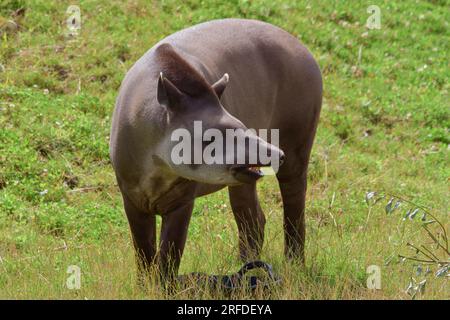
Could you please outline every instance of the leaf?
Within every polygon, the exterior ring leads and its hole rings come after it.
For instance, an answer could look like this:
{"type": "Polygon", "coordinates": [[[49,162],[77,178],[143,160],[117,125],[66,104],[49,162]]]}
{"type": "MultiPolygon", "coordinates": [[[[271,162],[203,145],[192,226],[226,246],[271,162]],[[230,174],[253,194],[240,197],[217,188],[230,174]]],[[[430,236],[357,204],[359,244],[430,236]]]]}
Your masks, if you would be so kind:
{"type": "Polygon", "coordinates": [[[403,217],[403,221],[407,219],[410,215],[411,214],[411,210],[410,209],[405,213],[407,214],[403,217]]]}
{"type": "Polygon", "coordinates": [[[386,214],[390,214],[392,211],[392,205],[394,198],[391,198],[387,204],[385,208],[385,210],[386,214]]]}
{"type": "Polygon", "coordinates": [[[415,216],[416,216],[419,211],[419,209],[417,208],[409,215],[409,219],[412,220],[413,220],[415,216]]]}
{"type": "Polygon", "coordinates": [[[422,294],[424,294],[425,290],[425,287],[427,280],[426,279],[422,280],[422,281],[418,283],[417,288],[416,290],[422,294]]]}
{"type": "Polygon", "coordinates": [[[437,270],[435,274],[436,277],[442,277],[444,276],[449,272],[450,268],[450,264],[448,265],[447,265],[437,270]]]}
{"type": "Polygon", "coordinates": [[[419,264],[416,269],[416,275],[419,276],[421,275],[423,270],[422,265],[419,264]]]}
{"type": "Polygon", "coordinates": [[[423,212],[421,219],[421,221],[426,221],[426,212],[423,212]]]}
{"type": "Polygon", "coordinates": [[[415,284],[415,280],[414,282],[412,278],[411,279],[408,285],[408,286],[405,291],[408,295],[413,296],[415,295],[416,291],[415,284]]]}
{"type": "Polygon", "coordinates": [[[370,199],[372,199],[376,194],[376,192],[370,191],[372,192],[367,192],[365,198],[367,204],[369,205],[370,203],[370,199]]]}

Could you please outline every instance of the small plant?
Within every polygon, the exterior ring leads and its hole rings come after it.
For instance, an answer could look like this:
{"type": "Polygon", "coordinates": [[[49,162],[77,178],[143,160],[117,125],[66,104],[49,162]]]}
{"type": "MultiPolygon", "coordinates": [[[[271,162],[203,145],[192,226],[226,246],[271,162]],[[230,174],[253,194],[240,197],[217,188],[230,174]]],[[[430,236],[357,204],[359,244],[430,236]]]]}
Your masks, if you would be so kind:
{"type": "Polygon", "coordinates": [[[413,253],[405,254],[397,254],[400,262],[410,261],[414,263],[416,277],[417,276],[424,278],[419,281],[412,277],[405,292],[414,299],[418,293],[423,294],[425,291],[426,277],[433,272],[436,278],[450,277],[450,260],[449,241],[446,228],[443,222],[441,221],[426,208],[402,197],[386,193],[379,193],[371,191],[366,193],[365,201],[369,206],[374,205],[379,203],[383,200],[389,199],[384,208],[387,215],[393,214],[396,210],[398,213],[403,212],[403,221],[408,221],[419,220],[421,230],[427,235],[421,243],[406,242],[406,247],[413,253]]]}

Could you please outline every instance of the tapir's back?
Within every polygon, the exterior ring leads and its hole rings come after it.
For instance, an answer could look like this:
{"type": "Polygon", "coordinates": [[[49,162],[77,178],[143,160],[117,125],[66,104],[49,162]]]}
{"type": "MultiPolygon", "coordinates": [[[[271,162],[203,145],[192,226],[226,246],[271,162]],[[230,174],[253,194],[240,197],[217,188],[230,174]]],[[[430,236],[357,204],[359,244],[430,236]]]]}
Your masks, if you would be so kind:
{"type": "MultiPolygon", "coordinates": [[[[319,68],[310,53],[294,36],[278,27],[261,21],[242,19],[223,19],[203,23],[180,31],[164,39],[159,43],[169,43],[181,51],[185,58],[204,75],[208,82],[212,84],[225,73],[230,74],[230,82],[223,96],[224,106],[234,115],[243,121],[248,127],[257,128],[269,128],[277,125],[277,113],[292,118],[292,112],[304,114],[306,121],[312,120],[302,109],[302,105],[310,109],[312,104],[320,108],[320,101],[309,101],[309,99],[321,100],[322,83],[319,68]],[[280,113],[275,111],[283,108],[290,108],[289,112],[280,113]],[[293,107],[292,101],[298,101],[293,107]]],[[[147,54],[151,56],[151,50],[147,54]]]]}

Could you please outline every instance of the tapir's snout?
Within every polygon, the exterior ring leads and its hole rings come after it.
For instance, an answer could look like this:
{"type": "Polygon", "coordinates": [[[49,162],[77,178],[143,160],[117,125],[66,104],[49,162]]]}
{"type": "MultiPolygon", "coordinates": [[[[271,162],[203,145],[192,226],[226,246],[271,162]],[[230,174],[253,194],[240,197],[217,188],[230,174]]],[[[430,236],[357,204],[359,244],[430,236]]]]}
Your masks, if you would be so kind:
{"type": "Polygon", "coordinates": [[[276,174],[279,168],[283,163],[285,159],[285,154],[280,148],[265,141],[258,137],[257,136],[258,144],[257,151],[253,150],[247,150],[247,163],[232,165],[230,169],[232,174],[235,179],[242,183],[254,183],[266,174],[260,168],[267,167],[271,167],[276,174]],[[251,152],[257,153],[252,155],[251,152]],[[251,159],[255,160],[257,161],[252,161],[251,159]]]}
{"type": "Polygon", "coordinates": [[[280,149],[279,150],[280,153],[279,158],[279,166],[280,166],[284,163],[285,157],[285,156],[284,152],[280,149]]]}
{"type": "MultiPolygon", "coordinates": [[[[278,147],[274,145],[270,144],[268,144],[267,156],[275,161],[277,161],[276,165],[279,167],[283,164],[285,159],[285,155],[283,151],[278,147]]],[[[271,163],[272,166],[276,164],[275,163],[271,163]]]]}

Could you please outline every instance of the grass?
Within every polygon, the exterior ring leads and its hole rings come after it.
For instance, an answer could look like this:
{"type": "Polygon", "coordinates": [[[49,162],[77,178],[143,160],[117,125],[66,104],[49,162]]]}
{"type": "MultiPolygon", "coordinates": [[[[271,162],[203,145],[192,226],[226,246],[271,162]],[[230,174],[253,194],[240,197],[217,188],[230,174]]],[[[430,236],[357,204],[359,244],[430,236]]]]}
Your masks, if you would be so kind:
{"type": "MultiPolygon", "coordinates": [[[[0,5],[1,26],[0,66],[0,298],[139,299],[166,298],[156,286],[144,293],[136,287],[133,250],[120,196],[109,160],[108,143],[111,116],[117,91],[126,71],[150,47],[165,36],[185,27],[207,20],[226,17],[242,17],[264,20],[282,27],[298,37],[313,53],[322,69],[324,80],[324,103],[316,141],[311,158],[306,212],[307,220],[306,267],[302,269],[286,263],[283,257],[282,205],[275,178],[267,177],[259,184],[260,198],[268,221],[262,259],[272,264],[285,280],[283,287],[273,291],[270,298],[293,299],[411,299],[405,290],[417,266],[413,263],[386,263],[403,252],[408,241],[427,241],[416,224],[402,220],[402,214],[386,215],[382,207],[369,207],[364,200],[366,191],[381,191],[401,195],[425,206],[449,228],[449,135],[449,14],[447,1],[378,1],[373,2],[245,0],[185,1],[89,1],[5,0],[0,5]],[[71,4],[80,5],[82,22],[79,36],[71,38],[66,36],[66,9],[71,4]],[[65,284],[69,265],[79,265],[82,273],[81,290],[68,290],[65,284]],[[381,290],[368,290],[366,269],[370,264],[381,267],[381,290]],[[381,29],[368,30],[365,25],[370,3],[381,8],[381,29]],[[16,19],[17,29],[6,29],[5,20],[16,19]],[[26,8],[25,16],[14,16],[14,10],[26,8]]],[[[237,229],[231,213],[226,190],[197,200],[180,272],[232,273],[242,266],[237,257],[237,229]]],[[[435,278],[430,274],[425,292],[417,297],[423,299],[445,299],[450,297],[449,277],[435,278]]],[[[182,291],[174,297],[213,298],[209,293],[199,290],[191,295],[182,291]]],[[[240,298],[252,298],[246,293],[240,293],[240,298]]]]}

